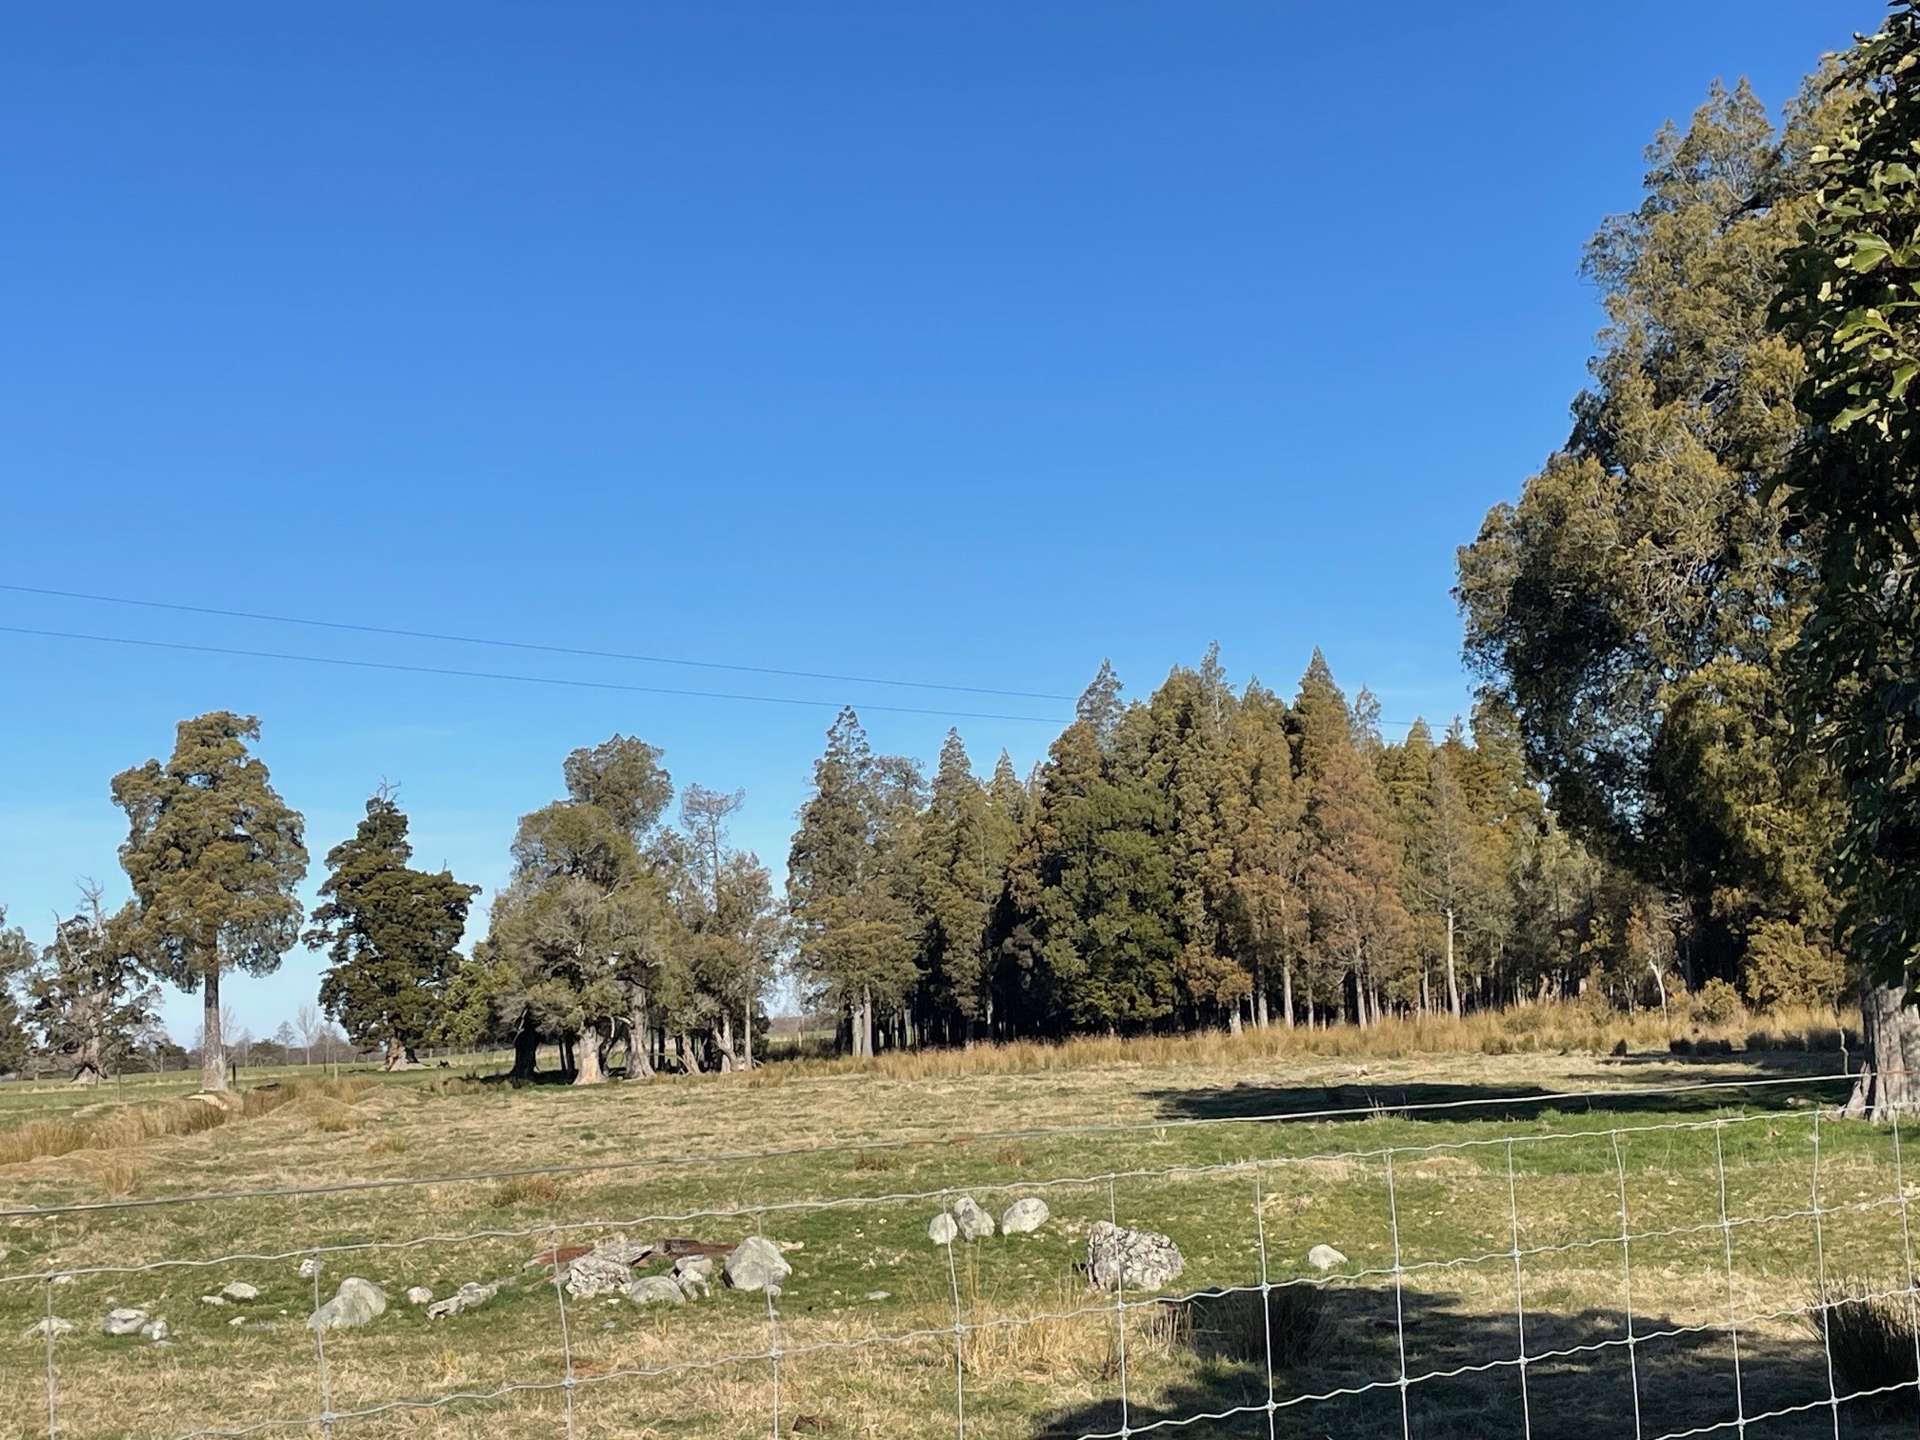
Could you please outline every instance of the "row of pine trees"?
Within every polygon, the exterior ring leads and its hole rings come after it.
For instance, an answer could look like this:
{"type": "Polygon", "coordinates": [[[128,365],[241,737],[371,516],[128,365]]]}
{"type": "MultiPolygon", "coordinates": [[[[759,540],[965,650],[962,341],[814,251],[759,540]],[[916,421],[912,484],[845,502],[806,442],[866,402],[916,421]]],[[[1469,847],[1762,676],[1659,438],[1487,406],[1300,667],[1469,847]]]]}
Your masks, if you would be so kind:
{"type": "Polygon", "coordinates": [[[791,847],[788,887],[794,975],[852,1052],[985,1039],[1378,1021],[1384,1014],[1448,1012],[1594,988],[1620,1004],[1657,993],[1684,957],[1661,899],[1587,852],[1558,827],[1529,777],[1511,718],[1492,702],[1437,741],[1423,722],[1386,744],[1370,695],[1347,699],[1317,651],[1291,703],[1255,681],[1233,689],[1214,650],[1195,668],[1177,667],[1146,701],[1125,702],[1111,667],[1103,667],[1044,760],[1024,782],[1003,752],[989,779],[978,779],[959,733],[949,734],[930,784],[910,759],[873,754],[855,713],[844,711],[832,727],[791,847]]]}

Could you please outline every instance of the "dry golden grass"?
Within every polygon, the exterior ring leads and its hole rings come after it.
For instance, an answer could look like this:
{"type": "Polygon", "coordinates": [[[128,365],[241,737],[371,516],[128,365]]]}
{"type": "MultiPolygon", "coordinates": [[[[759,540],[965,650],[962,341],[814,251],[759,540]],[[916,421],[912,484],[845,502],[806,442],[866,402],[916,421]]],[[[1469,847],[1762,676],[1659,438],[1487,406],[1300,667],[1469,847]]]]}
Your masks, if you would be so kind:
{"type": "Polygon", "coordinates": [[[224,1100],[198,1097],[104,1108],[101,1113],[32,1120],[0,1133],[0,1166],[83,1152],[130,1152],[164,1138],[194,1135],[226,1125],[232,1120],[257,1118],[293,1104],[314,1115],[317,1128],[343,1130],[359,1123],[349,1103],[370,1091],[373,1082],[361,1079],[319,1079],[265,1085],[233,1093],[224,1100]]]}

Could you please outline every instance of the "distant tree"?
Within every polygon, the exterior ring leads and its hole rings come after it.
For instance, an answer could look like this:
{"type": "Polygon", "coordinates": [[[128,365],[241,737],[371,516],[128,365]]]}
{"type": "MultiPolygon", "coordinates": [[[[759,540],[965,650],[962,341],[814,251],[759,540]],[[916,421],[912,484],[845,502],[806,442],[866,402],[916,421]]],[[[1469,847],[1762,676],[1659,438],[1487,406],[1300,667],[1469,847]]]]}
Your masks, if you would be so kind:
{"type": "Polygon", "coordinates": [[[324,1016],[316,1003],[304,1000],[298,1008],[293,1024],[303,1053],[301,1063],[311,1065],[313,1048],[317,1042],[325,1023],[324,1016]]]}
{"type": "Polygon", "coordinates": [[[128,914],[108,915],[103,908],[101,888],[90,883],[82,887],[83,910],[56,923],[54,936],[28,980],[29,1017],[48,1053],[61,1059],[74,1079],[98,1080],[120,1072],[131,1058],[161,1034],[158,987],[143,983],[147,977],[128,943],[128,914]]]}
{"type": "Polygon", "coordinates": [[[844,708],[828,731],[827,749],[815,766],[813,793],[802,809],[788,864],[788,901],[794,923],[799,975],[812,991],[845,1015],[855,1056],[874,1054],[877,1017],[904,1002],[916,980],[916,917],[912,903],[912,837],[919,810],[919,775],[911,763],[894,757],[874,757],[855,711],[844,708]]]}
{"type": "Polygon", "coordinates": [[[946,1031],[970,1045],[981,1027],[990,1020],[992,987],[988,964],[988,921],[1005,879],[1006,841],[994,831],[990,796],[974,775],[961,736],[949,730],[931,786],[928,807],[917,830],[914,854],[916,909],[923,918],[919,964],[930,1007],[946,1031]]]}
{"type": "Polygon", "coordinates": [[[320,1002],[360,1048],[381,1050],[387,1070],[404,1068],[441,1022],[444,994],[459,960],[457,949],[476,887],[459,882],[446,870],[431,874],[409,866],[408,818],[384,785],[369,801],[354,836],[335,846],[326,857],[328,873],[303,943],[324,950],[331,963],[321,979],[320,1002]]]}
{"type": "Polygon", "coordinates": [[[17,987],[37,958],[37,953],[21,929],[7,926],[5,906],[0,906],[0,1075],[17,1072],[26,1066],[31,1050],[31,1038],[23,1018],[17,987]]]}
{"type": "Polygon", "coordinates": [[[1279,974],[1281,1017],[1289,1028],[1295,1023],[1295,972],[1307,938],[1306,863],[1303,787],[1295,781],[1285,704],[1256,681],[1250,682],[1235,709],[1227,743],[1222,801],[1222,839],[1229,853],[1226,916],[1233,943],[1249,976],[1256,1026],[1268,1025],[1271,978],[1279,974]]]}
{"type": "Polygon", "coordinates": [[[202,1086],[214,1092],[228,1088],[220,1022],[220,979],[226,970],[269,974],[298,936],[302,909],[294,894],[308,867],[300,814],[287,806],[271,786],[267,768],[246,747],[260,736],[258,721],[226,712],[213,712],[179,724],[175,749],[165,765],[154,759],[114,777],[114,801],[128,815],[129,835],[119,854],[135,895],[127,925],[127,942],[151,970],[187,991],[200,990],[203,998],[202,1086]]]}
{"type": "Polygon", "coordinates": [[[754,1023],[780,947],[781,930],[769,873],[755,855],[731,847],[728,824],[744,803],[745,791],[721,792],[693,783],[681,794],[680,830],[660,852],[676,875],[684,943],[690,961],[689,994],[722,1071],[754,1065],[754,1023]]]}
{"type": "Polygon", "coordinates": [[[574,750],[564,761],[563,774],[569,798],[577,804],[596,806],[620,829],[638,841],[653,829],[673,798],[672,777],[658,764],[664,751],[638,739],[617,735],[597,746],[574,750]]]}

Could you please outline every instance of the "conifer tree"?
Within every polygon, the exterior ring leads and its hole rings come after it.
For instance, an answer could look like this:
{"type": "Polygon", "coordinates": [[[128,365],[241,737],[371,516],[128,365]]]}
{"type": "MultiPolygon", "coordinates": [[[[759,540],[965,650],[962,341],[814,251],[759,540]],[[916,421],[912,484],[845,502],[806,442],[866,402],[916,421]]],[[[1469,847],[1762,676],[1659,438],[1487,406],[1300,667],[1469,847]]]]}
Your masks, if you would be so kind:
{"type": "Polygon", "coordinates": [[[302,909],[294,894],[308,867],[300,816],[273,790],[267,768],[246,746],[260,735],[258,721],[221,711],[179,723],[174,751],[165,765],[154,759],[114,777],[113,800],[128,816],[129,834],[119,853],[134,893],[125,940],[151,970],[189,992],[199,988],[203,997],[203,1088],[222,1092],[229,1086],[221,1035],[220,981],[227,969],[269,974],[298,937],[302,909]]]}
{"type": "Polygon", "coordinates": [[[936,1007],[955,1035],[969,1045],[990,1015],[991,977],[987,969],[989,917],[1004,880],[1005,842],[995,831],[992,800],[973,774],[961,736],[949,730],[931,787],[928,808],[918,827],[915,851],[917,909],[925,920],[921,941],[921,970],[936,1007]]]}
{"type": "Polygon", "coordinates": [[[477,887],[458,882],[446,869],[433,874],[412,868],[407,817],[385,785],[370,799],[354,836],[335,846],[326,857],[328,872],[303,943],[326,952],[330,961],[320,987],[320,1003],[359,1049],[380,1049],[387,1070],[401,1069],[415,1061],[414,1051],[443,1025],[445,994],[460,961],[457,949],[477,887]]]}
{"type": "Polygon", "coordinates": [[[1295,973],[1306,937],[1305,869],[1307,858],[1302,787],[1295,782],[1285,704],[1256,681],[1250,681],[1235,708],[1227,744],[1222,801],[1222,832],[1230,854],[1229,891],[1226,901],[1229,928],[1249,978],[1256,1026],[1268,1024],[1271,977],[1279,973],[1281,1017],[1289,1028],[1295,1023],[1295,973]]]}

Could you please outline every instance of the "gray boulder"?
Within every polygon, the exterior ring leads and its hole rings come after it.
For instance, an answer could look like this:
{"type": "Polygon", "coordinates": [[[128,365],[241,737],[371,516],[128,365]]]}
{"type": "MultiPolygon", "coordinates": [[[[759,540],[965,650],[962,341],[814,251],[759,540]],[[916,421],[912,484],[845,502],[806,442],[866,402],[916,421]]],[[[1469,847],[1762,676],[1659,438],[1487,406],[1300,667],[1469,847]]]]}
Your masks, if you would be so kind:
{"type": "Polygon", "coordinates": [[[72,1334],[76,1328],[74,1322],[55,1316],[51,1316],[41,1319],[23,1330],[23,1338],[44,1338],[50,1335],[57,1338],[72,1334]]]}
{"type": "Polygon", "coordinates": [[[426,1308],[426,1317],[430,1320],[445,1319],[482,1305],[491,1300],[498,1293],[499,1285],[467,1282],[453,1295],[430,1304],[426,1308]]]}
{"type": "Polygon", "coordinates": [[[333,1298],[322,1305],[308,1318],[307,1327],[315,1331],[355,1328],[366,1325],[385,1312],[388,1300],[383,1289],[369,1280],[359,1277],[349,1276],[342,1280],[333,1298]]]}
{"type": "Polygon", "coordinates": [[[688,1299],[681,1286],[673,1277],[665,1275],[652,1275],[633,1279],[626,1288],[627,1298],[637,1306],[647,1306],[656,1304],[681,1305],[688,1299]]]}
{"type": "Polygon", "coordinates": [[[1306,1259],[1312,1268],[1323,1273],[1348,1264],[1348,1256],[1332,1246],[1325,1244],[1317,1244],[1308,1251],[1306,1259]]]}
{"type": "Polygon", "coordinates": [[[320,1273],[321,1266],[317,1257],[311,1257],[301,1260],[296,1271],[299,1278],[306,1279],[312,1279],[320,1273]]]}
{"type": "Polygon", "coordinates": [[[778,1285],[792,1274],[792,1269],[776,1245],[764,1237],[755,1235],[747,1238],[726,1257],[723,1270],[728,1285],[736,1290],[755,1291],[778,1285]]]}
{"type": "Polygon", "coordinates": [[[144,1338],[155,1343],[167,1341],[170,1336],[170,1328],[165,1318],[157,1317],[150,1320],[140,1328],[138,1333],[144,1338]]]}
{"type": "Polygon", "coordinates": [[[151,1320],[151,1314],[144,1309],[124,1307],[110,1310],[101,1321],[101,1333],[110,1336],[121,1336],[138,1334],[151,1320]]]}
{"type": "Polygon", "coordinates": [[[930,1221],[928,1227],[928,1238],[937,1246],[950,1245],[958,1235],[959,1228],[952,1215],[942,1211],[930,1221]]]}
{"type": "Polygon", "coordinates": [[[405,1298],[409,1304],[419,1306],[431,1303],[434,1298],[434,1293],[430,1288],[423,1286],[412,1286],[405,1293],[405,1298]]]}
{"type": "Polygon", "coordinates": [[[1185,1263],[1176,1244],[1165,1234],[1134,1230],[1099,1220],[1090,1231],[1087,1244],[1086,1265],[1093,1287],[1104,1289],[1122,1288],[1135,1291],[1157,1291],[1181,1274],[1185,1263]]]}
{"type": "Polygon", "coordinates": [[[995,1221],[971,1196],[963,1195],[953,1204],[952,1211],[960,1237],[971,1242],[992,1236],[995,1232],[995,1221]]]}
{"type": "Polygon", "coordinates": [[[232,1282],[223,1287],[220,1293],[228,1301],[243,1303],[254,1301],[260,1298],[261,1292],[257,1287],[245,1282],[232,1282]]]}
{"type": "Polygon", "coordinates": [[[1036,1231],[1050,1218],[1050,1211],[1045,1201],[1037,1197],[1026,1197],[1015,1201],[1005,1209],[1000,1220],[1000,1229],[1004,1235],[1026,1234],[1036,1231]]]}
{"type": "Polygon", "coordinates": [[[632,1279],[633,1266],[653,1254],[653,1246],[617,1236],[598,1245],[590,1252],[568,1263],[565,1287],[569,1295],[582,1299],[621,1292],[632,1279]]]}
{"type": "Polygon", "coordinates": [[[711,1257],[703,1256],[687,1256],[676,1262],[672,1278],[687,1299],[699,1299],[710,1294],[716,1267],[711,1257]]]}

